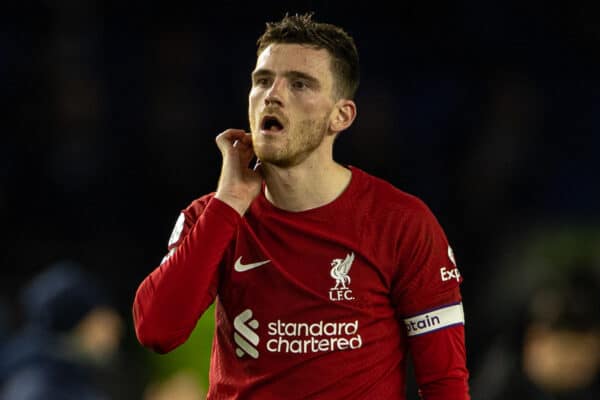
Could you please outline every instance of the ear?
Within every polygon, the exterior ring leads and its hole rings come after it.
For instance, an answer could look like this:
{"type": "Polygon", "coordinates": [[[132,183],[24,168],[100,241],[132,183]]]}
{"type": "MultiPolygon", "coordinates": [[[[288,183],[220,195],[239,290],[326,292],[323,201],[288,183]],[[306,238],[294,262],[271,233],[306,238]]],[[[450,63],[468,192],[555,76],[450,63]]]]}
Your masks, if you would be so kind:
{"type": "Polygon", "coordinates": [[[350,127],[356,117],[357,111],[356,105],[353,100],[345,99],[340,99],[336,104],[332,113],[330,120],[329,128],[332,133],[336,134],[350,127]]]}

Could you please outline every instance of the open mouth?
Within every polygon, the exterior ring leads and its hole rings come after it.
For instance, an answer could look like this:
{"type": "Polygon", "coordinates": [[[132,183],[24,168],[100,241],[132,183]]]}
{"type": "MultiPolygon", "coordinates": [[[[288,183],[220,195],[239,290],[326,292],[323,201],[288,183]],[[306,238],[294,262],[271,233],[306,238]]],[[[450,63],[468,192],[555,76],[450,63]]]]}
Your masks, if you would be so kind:
{"type": "Polygon", "coordinates": [[[284,125],[283,124],[277,117],[273,116],[266,116],[262,119],[260,127],[262,131],[272,132],[274,133],[282,131],[284,129],[284,125]]]}

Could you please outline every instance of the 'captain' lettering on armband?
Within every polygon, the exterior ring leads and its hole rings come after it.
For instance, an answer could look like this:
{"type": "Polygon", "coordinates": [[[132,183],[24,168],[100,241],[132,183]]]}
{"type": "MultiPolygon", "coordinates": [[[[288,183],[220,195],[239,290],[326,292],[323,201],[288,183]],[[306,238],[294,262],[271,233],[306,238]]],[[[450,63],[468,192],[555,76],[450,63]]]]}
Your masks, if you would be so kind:
{"type": "Polygon", "coordinates": [[[407,331],[408,336],[416,336],[434,331],[456,325],[464,325],[464,315],[462,303],[458,303],[427,311],[427,312],[408,318],[404,319],[404,321],[407,331]]]}

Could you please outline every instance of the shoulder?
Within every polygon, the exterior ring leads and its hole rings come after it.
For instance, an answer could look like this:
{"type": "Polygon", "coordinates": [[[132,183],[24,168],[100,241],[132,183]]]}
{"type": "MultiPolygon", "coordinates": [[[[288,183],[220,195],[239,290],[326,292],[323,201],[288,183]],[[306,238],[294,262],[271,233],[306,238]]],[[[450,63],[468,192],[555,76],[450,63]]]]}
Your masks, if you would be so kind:
{"type": "Polygon", "coordinates": [[[214,197],[215,193],[214,192],[206,194],[194,200],[189,204],[184,209],[180,211],[170,236],[168,242],[168,246],[170,249],[177,246],[181,240],[193,226],[198,218],[204,211],[211,199],[214,197]]]}
{"type": "Polygon", "coordinates": [[[439,221],[425,201],[416,195],[412,194],[400,189],[384,179],[368,174],[363,171],[357,170],[356,175],[359,182],[354,200],[353,210],[356,210],[356,204],[360,204],[362,209],[358,212],[364,216],[362,221],[374,226],[376,231],[372,234],[376,237],[388,237],[390,243],[403,244],[427,241],[434,237],[441,237],[445,235],[439,221]]]}
{"type": "Polygon", "coordinates": [[[190,220],[195,221],[203,212],[212,198],[215,196],[215,192],[211,192],[193,200],[182,212],[185,216],[186,220],[190,220]]]}
{"type": "Polygon", "coordinates": [[[351,167],[352,171],[358,182],[357,189],[357,195],[371,204],[372,210],[377,210],[381,213],[391,213],[403,215],[418,215],[431,214],[431,210],[428,206],[422,199],[395,186],[391,183],[381,178],[375,176],[355,167],[351,167]]]}
{"type": "Polygon", "coordinates": [[[179,213],[177,220],[169,241],[169,245],[172,245],[178,241],[181,236],[181,233],[191,228],[199,217],[204,211],[215,194],[213,191],[194,200],[183,209],[179,213]]]}

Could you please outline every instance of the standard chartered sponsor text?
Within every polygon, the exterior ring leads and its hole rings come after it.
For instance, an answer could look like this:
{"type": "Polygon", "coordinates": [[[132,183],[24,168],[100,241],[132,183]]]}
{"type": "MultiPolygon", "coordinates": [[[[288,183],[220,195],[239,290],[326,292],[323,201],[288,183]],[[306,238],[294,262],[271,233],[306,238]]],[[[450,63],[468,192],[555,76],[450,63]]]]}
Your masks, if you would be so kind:
{"type": "Polygon", "coordinates": [[[323,352],[342,350],[352,350],[362,347],[362,338],[358,331],[359,327],[358,320],[351,322],[327,322],[321,321],[313,323],[286,322],[278,320],[268,324],[268,334],[271,338],[266,343],[266,347],[269,352],[286,353],[300,353],[323,352]]]}

